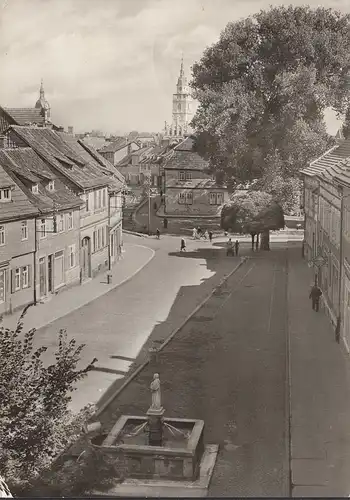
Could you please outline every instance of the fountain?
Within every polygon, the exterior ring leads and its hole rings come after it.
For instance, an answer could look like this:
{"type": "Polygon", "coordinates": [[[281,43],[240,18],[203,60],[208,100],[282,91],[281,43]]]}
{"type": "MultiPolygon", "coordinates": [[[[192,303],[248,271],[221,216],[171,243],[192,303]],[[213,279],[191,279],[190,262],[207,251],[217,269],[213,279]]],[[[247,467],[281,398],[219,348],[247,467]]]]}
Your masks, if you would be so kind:
{"type": "Polygon", "coordinates": [[[218,445],[204,445],[204,421],[195,419],[172,418],[164,417],[165,411],[161,404],[161,385],[159,376],[156,372],[150,385],[152,396],[152,402],[145,416],[138,416],[122,415],[118,420],[108,435],[103,437],[103,441],[99,438],[99,443],[92,441],[92,445],[115,462],[116,468],[123,478],[122,482],[118,482],[106,496],[157,496],[161,492],[162,496],[206,496],[218,452],[218,445]]]}

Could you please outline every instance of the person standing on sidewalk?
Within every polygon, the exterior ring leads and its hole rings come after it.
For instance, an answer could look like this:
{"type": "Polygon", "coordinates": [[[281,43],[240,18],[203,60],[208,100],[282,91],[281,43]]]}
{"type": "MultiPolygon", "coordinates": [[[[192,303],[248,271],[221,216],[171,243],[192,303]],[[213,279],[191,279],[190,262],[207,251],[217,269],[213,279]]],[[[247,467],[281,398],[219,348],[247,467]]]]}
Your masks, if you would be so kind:
{"type": "Polygon", "coordinates": [[[210,232],[208,234],[210,243],[212,243],[213,234],[212,231],[208,231],[210,232]]]}
{"type": "Polygon", "coordinates": [[[192,236],[194,240],[197,239],[197,230],[198,229],[194,228],[193,227],[192,236]]]}
{"type": "Polygon", "coordinates": [[[319,288],[317,284],[314,284],[311,289],[309,297],[312,301],[312,309],[316,311],[317,312],[319,311],[319,307],[320,297],[322,296],[322,292],[320,288],[319,288]]]}
{"type": "Polygon", "coordinates": [[[235,243],[235,255],[238,256],[239,250],[239,240],[236,240],[235,243]]]}
{"type": "Polygon", "coordinates": [[[227,242],[227,249],[226,254],[227,256],[232,255],[233,255],[233,244],[231,238],[229,238],[227,242]]]}
{"type": "Polygon", "coordinates": [[[160,231],[157,227],[156,234],[157,239],[160,239],[160,231]]]}
{"type": "Polygon", "coordinates": [[[204,234],[205,241],[206,240],[209,238],[209,234],[207,229],[204,234]]]}
{"type": "Polygon", "coordinates": [[[182,251],[186,251],[186,243],[184,238],[181,238],[181,244],[180,249],[181,253],[182,251]]]}

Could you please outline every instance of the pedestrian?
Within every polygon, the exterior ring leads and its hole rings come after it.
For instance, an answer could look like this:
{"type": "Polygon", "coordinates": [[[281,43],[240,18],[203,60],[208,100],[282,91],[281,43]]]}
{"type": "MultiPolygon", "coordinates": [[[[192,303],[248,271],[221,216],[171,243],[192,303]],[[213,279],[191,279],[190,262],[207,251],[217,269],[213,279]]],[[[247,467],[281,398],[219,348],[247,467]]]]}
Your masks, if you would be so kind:
{"type": "Polygon", "coordinates": [[[209,234],[207,229],[204,234],[205,241],[206,240],[209,238],[209,234]]]}
{"type": "Polygon", "coordinates": [[[208,231],[210,232],[208,234],[210,243],[212,243],[213,234],[212,231],[208,231]]]}
{"type": "Polygon", "coordinates": [[[238,256],[239,250],[239,240],[236,240],[235,243],[235,255],[238,256]]]}
{"type": "Polygon", "coordinates": [[[157,239],[160,239],[160,231],[157,227],[156,234],[157,239]]]}
{"type": "Polygon", "coordinates": [[[229,238],[227,242],[227,248],[226,255],[228,256],[233,254],[233,246],[231,238],[229,238]]]}
{"type": "Polygon", "coordinates": [[[181,238],[181,245],[180,249],[181,253],[182,251],[186,251],[186,243],[184,238],[181,238]]]}
{"type": "Polygon", "coordinates": [[[197,239],[197,230],[198,229],[194,228],[193,227],[192,236],[194,240],[197,239]]]}
{"type": "Polygon", "coordinates": [[[226,230],[224,233],[225,238],[226,237],[228,236],[228,232],[226,230]]]}
{"type": "Polygon", "coordinates": [[[198,238],[201,238],[202,234],[202,231],[200,227],[198,227],[197,230],[198,238]]]}
{"type": "Polygon", "coordinates": [[[319,311],[319,307],[320,297],[322,296],[322,292],[321,290],[316,283],[312,286],[309,297],[312,301],[312,309],[317,312],[319,311]]]}

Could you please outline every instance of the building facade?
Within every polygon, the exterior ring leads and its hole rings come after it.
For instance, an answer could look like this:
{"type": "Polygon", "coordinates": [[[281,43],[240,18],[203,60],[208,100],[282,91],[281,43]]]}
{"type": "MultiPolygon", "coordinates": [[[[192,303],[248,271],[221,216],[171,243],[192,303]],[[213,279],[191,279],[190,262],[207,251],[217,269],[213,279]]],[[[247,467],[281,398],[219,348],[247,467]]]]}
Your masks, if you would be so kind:
{"type": "Polygon", "coordinates": [[[309,167],[302,171],[304,183],[305,239],[305,255],[315,273],[315,280],[322,290],[323,303],[337,334],[344,342],[349,353],[350,339],[350,211],[350,139],[341,142],[318,159],[311,163],[309,167]]]}
{"type": "Polygon", "coordinates": [[[195,152],[193,148],[194,144],[193,138],[189,137],[173,148],[163,166],[164,172],[164,183],[163,187],[164,199],[164,214],[168,216],[189,216],[220,217],[223,204],[229,200],[228,191],[225,185],[218,185],[212,175],[208,174],[208,163],[195,152]]]}
{"type": "Polygon", "coordinates": [[[131,154],[132,152],[140,149],[140,145],[139,145],[134,141],[128,141],[128,138],[122,137],[107,144],[98,151],[100,155],[101,155],[114,166],[117,166],[120,161],[127,155],[131,154]]]}

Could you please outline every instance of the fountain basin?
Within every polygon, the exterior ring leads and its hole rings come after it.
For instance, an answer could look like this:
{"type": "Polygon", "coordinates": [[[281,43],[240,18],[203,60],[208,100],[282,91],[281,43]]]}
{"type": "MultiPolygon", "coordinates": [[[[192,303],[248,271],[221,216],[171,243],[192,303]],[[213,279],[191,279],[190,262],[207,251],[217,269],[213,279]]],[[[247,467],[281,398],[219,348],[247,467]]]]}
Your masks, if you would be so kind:
{"type": "Polygon", "coordinates": [[[174,481],[194,481],[198,478],[201,459],[204,451],[204,421],[195,419],[163,418],[164,437],[162,446],[151,446],[147,444],[147,434],[143,433],[136,436],[130,435],[130,429],[139,427],[148,422],[148,417],[122,415],[98,449],[110,457],[114,456],[117,462],[123,463],[123,474],[125,478],[146,479],[166,479],[174,481]]]}

